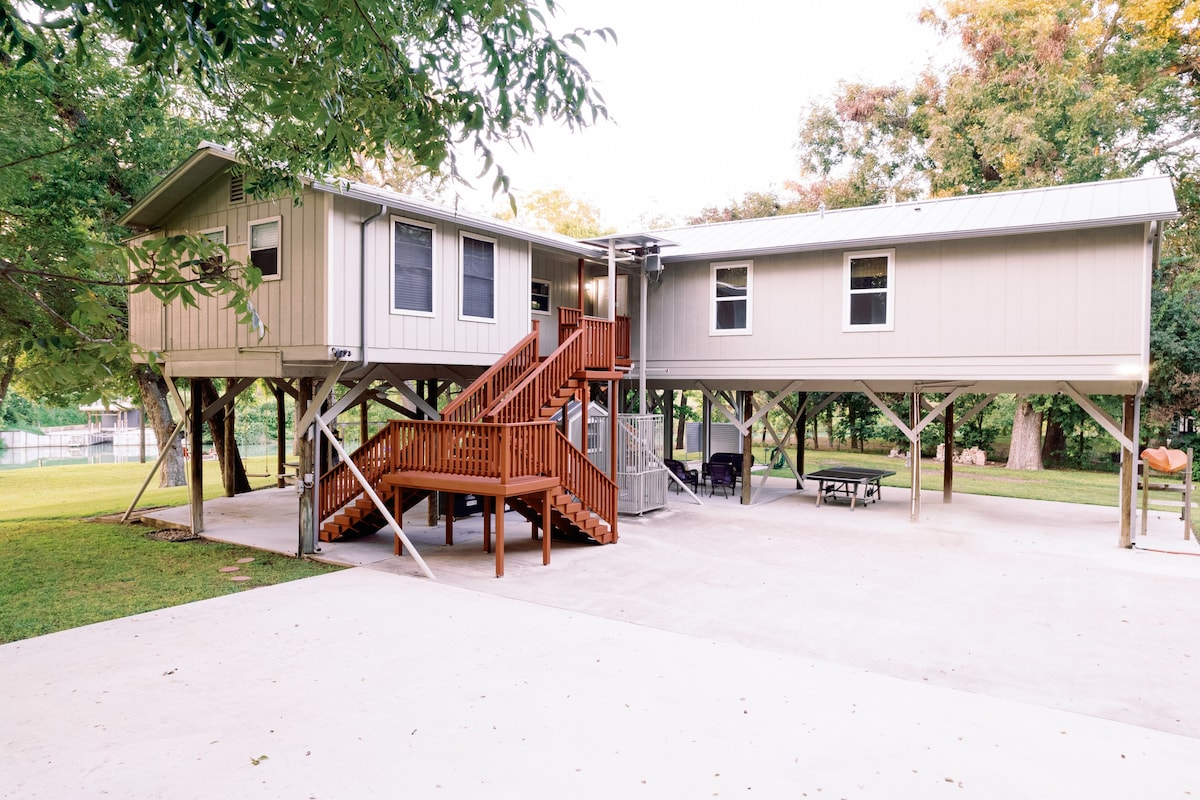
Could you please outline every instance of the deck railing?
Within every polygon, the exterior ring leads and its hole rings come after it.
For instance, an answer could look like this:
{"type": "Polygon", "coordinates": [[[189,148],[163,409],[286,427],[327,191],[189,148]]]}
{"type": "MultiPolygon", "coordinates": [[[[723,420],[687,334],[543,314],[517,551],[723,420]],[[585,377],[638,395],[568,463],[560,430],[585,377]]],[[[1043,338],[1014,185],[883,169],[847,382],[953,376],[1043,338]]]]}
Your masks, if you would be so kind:
{"type": "Polygon", "coordinates": [[[494,404],[526,374],[539,361],[539,321],[533,320],[533,331],[523,338],[442,410],[442,419],[466,422],[480,420],[488,408],[494,404]]]}
{"type": "MultiPolygon", "coordinates": [[[[341,462],[322,474],[317,490],[321,519],[328,518],[362,493],[363,489],[345,462],[341,462]]],[[[372,486],[376,486],[380,478],[393,470],[393,438],[389,424],[380,429],[351,455],[351,459],[372,486]]]]}
{"type": "MultiPolygon", "coordinates": [[[[562,343],[576,330],[591,323],[600,323],[605,327],[612,326],[614,340],[611,347],[616,360],[629,360],[631,349],[631,319],[626,316],[617,316],[614,324],[602,318],[584,316],[580,309],[559,307],[558,341],[562,343]]],[[[612,369],[611,362],[608,366],[597,365],[592,368],[600,369],[612,369]]]]}
{"type": "Polygon", "coordinates": [[[579,328],[567,338],[551,356],[544,361],[514,388],[507,397],[490,409],[485,418],[497,422],[514,422],[538,419],[541,411],[561,388],[567,385],[574,376],[587,368],[589,339],[587,328],[579,328]]]}
{"type": "MultiPolygon", "coordinates": [[[[409,470],[497,479],[504,483],[515,477],[530,475],[556,476],[561,480],[563,488],[613,528],[617,521],[617,484],[595,465],[550,421],[511,423],[461,423],[457,422],[392,420],[352,455],[353,461],[373,486],[385,475],[401,470],[409,470]]],[[[362,493],[361,487],[343,462],[328,471],[320,481],[320,501],[324,516],[328,517],[362,493]]]]}

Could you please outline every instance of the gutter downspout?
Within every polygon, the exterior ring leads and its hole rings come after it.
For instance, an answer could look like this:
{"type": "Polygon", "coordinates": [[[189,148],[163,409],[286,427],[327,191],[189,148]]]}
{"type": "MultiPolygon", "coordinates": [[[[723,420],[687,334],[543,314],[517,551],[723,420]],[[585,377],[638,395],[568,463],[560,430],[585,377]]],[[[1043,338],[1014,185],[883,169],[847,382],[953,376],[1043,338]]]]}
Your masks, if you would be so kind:
{"type": "Polygon", "coordinates": [[[387,211],[387,204],[381,204],[379,209],[376,213],[361,221],[360,226],[360,341],[362,349],[360,363],[360,368],[365,370],[368,365],[367,346],[367,333],[366,282],[366,231],[370,223],[383,216],[387,211]]]}

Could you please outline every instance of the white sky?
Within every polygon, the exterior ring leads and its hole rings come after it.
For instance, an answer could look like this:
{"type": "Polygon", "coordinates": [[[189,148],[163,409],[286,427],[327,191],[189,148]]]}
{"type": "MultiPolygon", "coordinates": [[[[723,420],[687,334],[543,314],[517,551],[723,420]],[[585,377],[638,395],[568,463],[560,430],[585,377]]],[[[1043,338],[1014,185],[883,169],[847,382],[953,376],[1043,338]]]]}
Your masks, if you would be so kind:
{"type": "MultiPolygon", "coordinates": [[[[932,60],[944,62],[953,51],[929,26],[917,23],[917,13],[934,0],[692,0],[565,0],[554,25],[555,29],[610,27],[617,32],[617,45],[591,40],[581,57],[615,120],[572,134],[556,127],[532,130],[533,152],[510,153],[498,148],[496,155],[510,175],[518,204],[523,191],[559,188],[598,207],[605,225],[632,230],[639,215],[661,214],[678,221],[708,205],[724,205],[751,190],[779,189],[785,179],[798,177],[794,146],[800,116],[809,103],[830,96],[838,81],[907,82],[932,60]]],[[[463,197],[467,205],[486,209],[489,194],[463,197]]]]}

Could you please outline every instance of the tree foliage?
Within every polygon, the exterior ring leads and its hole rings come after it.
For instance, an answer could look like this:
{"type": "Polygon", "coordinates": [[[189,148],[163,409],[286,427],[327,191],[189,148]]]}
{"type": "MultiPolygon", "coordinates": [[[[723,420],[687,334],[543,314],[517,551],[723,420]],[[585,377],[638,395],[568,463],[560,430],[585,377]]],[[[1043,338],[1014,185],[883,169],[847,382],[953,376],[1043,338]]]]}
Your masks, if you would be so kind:
{"type": "Polygon", "coordinates": [[[571,196],[565,189],[555,188],[547,190],[536,190],[529,193],[518,205],[516,212],[501,212],[500,217],[515,220],[532,227],[577,239],[594,238],[614,231],[601,223],[599,209],[587,201],[571,196]]]}
{"type": "MultiPolygon", "coordinates": [[[[61,3],[54,0],[0,1],[0,33],[5,51],[20,64],[58,64],[81,44],[95,50],[86,33],[100,26],[128,47],[129,62],[143,74],[196,91],[248,167],[248,190],[264,194],[296,184],[301,175],[327,176],[345,169],[359,152],[381,160],[391,151],[411,154],[417,164],[431,172],[456,171],[455,146],[469,143],[481,158],[496,190],[506,189],[509,179],[494,161],[491,147],[499,140],[527,140],[529,125],[544,120],[579,128],[607,114],[603,102],[590,85],[588,73],[574,55],[592,32],[577,30],[557,37],[548,27],[555,0],[417,0],[413,2],[302,0],[261,3],[215,0],[162,3],[149,0],[61,3]]],[[[613,35],[607,28],[593,32],[603,40],[613,35]]]]}

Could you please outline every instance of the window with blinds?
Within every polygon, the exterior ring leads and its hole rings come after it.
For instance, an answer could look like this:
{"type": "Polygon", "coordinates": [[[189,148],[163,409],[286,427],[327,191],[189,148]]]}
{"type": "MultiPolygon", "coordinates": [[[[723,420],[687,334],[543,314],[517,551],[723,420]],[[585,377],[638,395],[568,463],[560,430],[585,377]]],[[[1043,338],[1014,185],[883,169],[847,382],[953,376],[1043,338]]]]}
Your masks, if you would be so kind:
{"type": "Polygon", "coordinates": [[[461,238],[461,261],[462,279],[461,316],[465,318],[492,321],[495,317],[495,241],[464,235],[461,238]]]}
{"type": "Polygon", "coordinates": [[[429,314],[433,314],[433,266],[434,230],[432,226],[412,222],[393,217],[393,310],[429,314]]]}
{"type": "Polygon", "coordinates": [[[280,278],[281,250],[280,246],[281,238],[280,233],[281,223],[280,216],[266,219],[250,221],[249,226],[249,261],[260,270],[264,279],[276,279],[280,278]]]}

